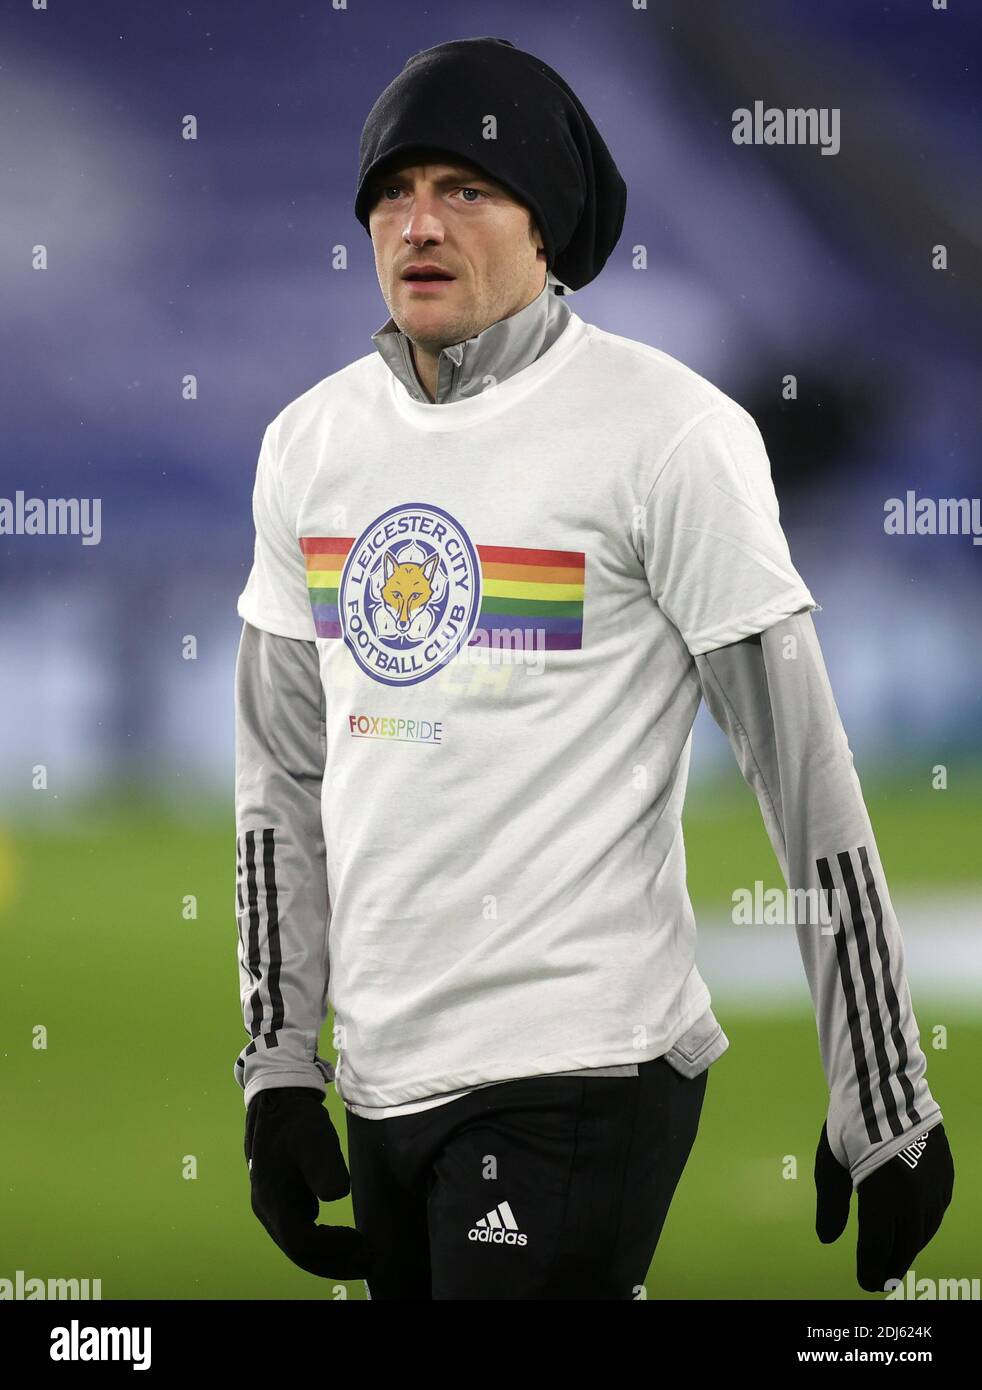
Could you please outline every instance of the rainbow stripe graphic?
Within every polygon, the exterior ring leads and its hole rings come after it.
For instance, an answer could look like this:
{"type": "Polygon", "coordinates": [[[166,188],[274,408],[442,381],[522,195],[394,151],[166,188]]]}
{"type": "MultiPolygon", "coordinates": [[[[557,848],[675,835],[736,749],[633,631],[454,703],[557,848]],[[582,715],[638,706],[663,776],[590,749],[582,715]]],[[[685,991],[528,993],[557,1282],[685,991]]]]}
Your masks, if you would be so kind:
{"type": "Polygon", "coordinates": [[[584,553],[542,549],[477,545],[482,571],[482,603],[478,626],[485,629],[522,630],[526,648],[553,650],[580,649],[582,645],[583,603],[585,558],[584,553]]]}
{"type": "Polygon", "coordinates": [[[342,633],[338,609],[338,591],[343,567],[348,553],[355,541],[355,537],[302,537],[299,542],[305,558],[308,593],[317,636],[327,638],[342,638],[342,633]]]}
{"type": "MultiPolygon", "coordinates": [[[[585,553],[533,548],[476,545],[482,572],[482,603],[478,626],[493,633],[494,629],[522,632],[525,646],[549,650],[570,650],[582,648],[585,553]]],[[[340,638],[342,633],[338,607],[338,593],[343,566],[356,537],[304,537],[299,541],[305,560],[308,591],[317,637],[340,638]]]]}

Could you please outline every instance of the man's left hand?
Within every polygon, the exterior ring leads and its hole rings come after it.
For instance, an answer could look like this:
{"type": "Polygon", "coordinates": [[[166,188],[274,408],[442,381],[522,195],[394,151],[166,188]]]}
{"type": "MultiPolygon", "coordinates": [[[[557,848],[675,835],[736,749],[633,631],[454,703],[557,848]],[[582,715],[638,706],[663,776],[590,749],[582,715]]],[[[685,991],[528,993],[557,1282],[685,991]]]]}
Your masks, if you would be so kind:
{"type": "MultiPolygon", "coordinates": [[[[924,1134],[911,1133],[911,1147],[885,1162],[857,1184],[858,1212],[857,1281],[864,1291],[883,1292],[888,1279],[902,1280],[918,1253],[927,1245],[937,1231],[952,1197],[954,1178],[953,1157],[941,1121],[924,1134]]],[[[822,1244],[836,1241],[846,1227],[853,1188],[850,1174],[836,1159],[828,1142],[827,1127],[823,1125],[815,1162],[815,1180],[817,1195],[816,1231],[822,1244]]]]}

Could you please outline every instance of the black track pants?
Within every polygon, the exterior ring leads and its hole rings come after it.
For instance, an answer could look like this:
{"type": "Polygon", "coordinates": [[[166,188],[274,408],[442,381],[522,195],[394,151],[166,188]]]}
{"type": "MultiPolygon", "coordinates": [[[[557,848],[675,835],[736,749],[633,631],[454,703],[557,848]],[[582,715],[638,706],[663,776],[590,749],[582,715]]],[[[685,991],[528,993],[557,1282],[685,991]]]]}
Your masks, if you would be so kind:
{"type": "Polygon", "coordinates": [[[696,1135],[709,1071],[687,1080],[660,1058],[638,1064],[638,1077],[542,1077],[497,1083],[425,1112],[386,1119],[367,1119],[346,1113],[355,1224],[385,1255],[367,1282],[370,1299],[634,1299],[643,1284],[673,1196],[696,1135]]]}

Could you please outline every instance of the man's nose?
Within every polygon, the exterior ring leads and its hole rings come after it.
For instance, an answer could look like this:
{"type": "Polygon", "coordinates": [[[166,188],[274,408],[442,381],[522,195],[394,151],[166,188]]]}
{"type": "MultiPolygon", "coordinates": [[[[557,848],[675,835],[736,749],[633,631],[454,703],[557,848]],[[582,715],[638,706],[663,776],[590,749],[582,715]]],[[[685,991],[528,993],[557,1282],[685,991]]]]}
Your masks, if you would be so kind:
{"type": "Polygon", "coordinates": [[[403,233],[404,239],[415,243],[422,241],[442,241],[444,230],[442,218],[439,212],[439,200],[437,194],[415,191],[412,206],[407,215],[403,233]]]}

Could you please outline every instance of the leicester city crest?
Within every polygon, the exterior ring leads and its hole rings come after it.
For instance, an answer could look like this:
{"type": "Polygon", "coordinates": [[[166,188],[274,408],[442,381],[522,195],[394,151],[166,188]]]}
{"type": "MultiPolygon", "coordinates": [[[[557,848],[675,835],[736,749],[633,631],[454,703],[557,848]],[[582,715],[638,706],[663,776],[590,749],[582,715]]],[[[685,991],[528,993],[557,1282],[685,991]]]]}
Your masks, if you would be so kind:
{"type": "Polygon", "coordinates": [[[377,518],[361,532],[349,551],[339,584],[338,607],[343,639],[361,668],[374,679],[391,686],[411,685],[429,677],[467,644],[476,626],[481,607],[481,569],[476,550],[462,526],[445,511],[428,503],[399,504],[377,518]]]}

